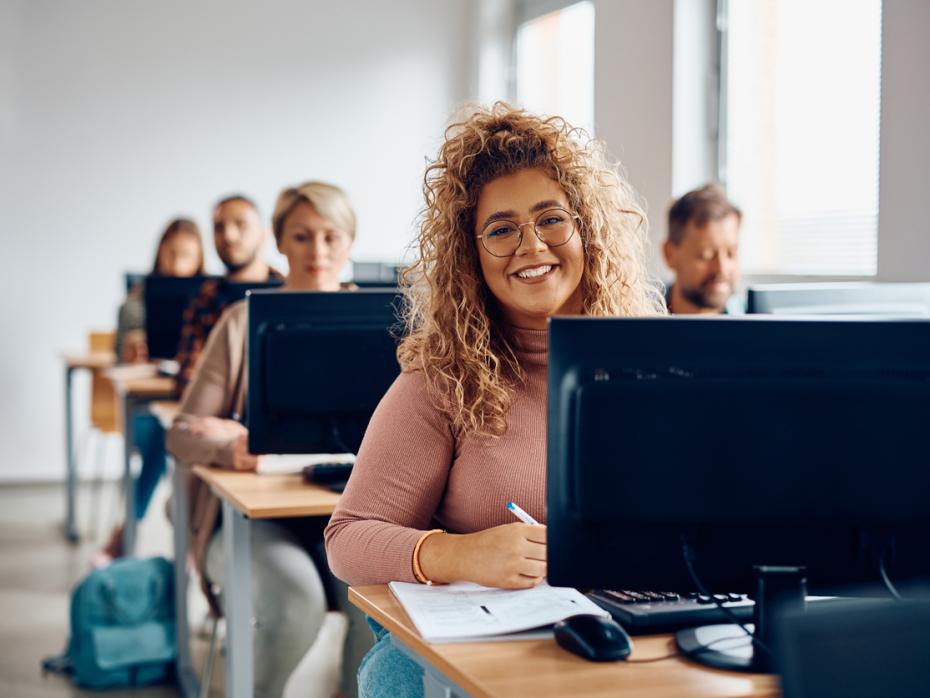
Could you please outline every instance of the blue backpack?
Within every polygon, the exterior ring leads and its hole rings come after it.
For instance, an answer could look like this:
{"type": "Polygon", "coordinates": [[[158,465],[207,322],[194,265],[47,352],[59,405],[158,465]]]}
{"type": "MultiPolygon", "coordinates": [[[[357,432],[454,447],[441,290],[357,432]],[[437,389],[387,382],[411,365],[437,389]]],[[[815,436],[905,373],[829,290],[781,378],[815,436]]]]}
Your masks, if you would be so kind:
{"type": "Polygon", "coordinates": [[[173,678],[177,651],[175,634],[173,569],[171,563],[161,556],[148,559],[127,558],[118,560],[106,567],[92,571],[72,592],[70,614],[70,637],[66,655],[43,662],[44,669],[71,673],[77,686],[94,689],[116,687],[138,686],[166,681],[173,678]]]}

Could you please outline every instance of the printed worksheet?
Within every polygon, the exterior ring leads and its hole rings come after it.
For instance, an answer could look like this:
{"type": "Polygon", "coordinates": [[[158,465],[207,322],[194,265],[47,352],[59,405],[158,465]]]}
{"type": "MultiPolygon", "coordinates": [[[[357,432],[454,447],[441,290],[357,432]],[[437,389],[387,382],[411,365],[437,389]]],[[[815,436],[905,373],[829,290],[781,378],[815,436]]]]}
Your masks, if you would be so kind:
{"type": "Polygon", "coordinates": [[[572,615],[583,614],[610,615],[573,588],[553,587],[544,582],[535,588],[523,590],[503,590],[467,583],[431,586],[411,583],[391,582],[389,588],[401,604],[424,639],[431,642],[449,642],[496,639],[526,639],[525,631],[538,631],[572,615]]]}

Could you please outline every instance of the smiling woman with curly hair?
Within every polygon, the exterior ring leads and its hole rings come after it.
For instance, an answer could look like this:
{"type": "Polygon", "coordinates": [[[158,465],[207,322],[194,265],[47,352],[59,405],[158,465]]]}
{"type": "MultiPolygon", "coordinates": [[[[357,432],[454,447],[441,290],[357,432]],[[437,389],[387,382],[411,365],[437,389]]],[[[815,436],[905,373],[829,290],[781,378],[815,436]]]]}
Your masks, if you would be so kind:
{"type": "MultiPolygon", "coordinates": [[[[403,276],[407,299],[407,333],[397,352],[403,371],[372,416],[351,480],[326,531],[328,559],[335,574],[351,584],[385,583],[392,580],[428,582],[470,581],[504,588],[524,588],[540,583],[546,571],[546,526],[513,522],[504,505],[513,498],[539,521],[545,522],[547,320],[554,315],[652,315],[665,313],[664,303],[645,266],[646,220],[633,190],[605,158],[603,147],[559,118],[541,118],[499,103],[449,127],[437,160],[427,167],[424,186],[426,204],[420,228],[418,258],[403,276]]],[[[379,640],[359,671],[360,696],[422,695],[421,674],[411,661],[391,647],[382,628],[374,627],[379,640]]]]}

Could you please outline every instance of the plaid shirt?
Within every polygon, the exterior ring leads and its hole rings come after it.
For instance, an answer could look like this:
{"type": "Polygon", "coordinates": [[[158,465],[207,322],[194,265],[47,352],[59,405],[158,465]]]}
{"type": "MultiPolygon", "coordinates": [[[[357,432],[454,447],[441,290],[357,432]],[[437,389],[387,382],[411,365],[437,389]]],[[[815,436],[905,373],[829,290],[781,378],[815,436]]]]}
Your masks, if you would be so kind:
{"type": "MultiPolygon", "coordinates": [[[[191,380],[199,357],[205,345],[210,332],[217,323],[225,310],[235,299],[229,297],[224,279],[210,279],[204,283],[199,294],[188,306],[184,313],[181,337],[176,359],[179,364],[179,370],[176,379],[176,391],[179,396],[191,380]]],[[[284,281],[284,276],[271,267],[266,281],[284,281]]]]}

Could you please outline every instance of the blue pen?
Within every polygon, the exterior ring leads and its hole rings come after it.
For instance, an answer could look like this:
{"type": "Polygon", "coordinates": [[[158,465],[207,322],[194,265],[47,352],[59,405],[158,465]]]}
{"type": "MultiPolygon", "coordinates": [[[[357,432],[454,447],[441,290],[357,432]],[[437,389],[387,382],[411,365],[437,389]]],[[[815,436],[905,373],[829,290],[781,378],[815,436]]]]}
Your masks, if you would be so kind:
{"type": "Polygon", "coordinates": [[[538,522],[518,505],[512,501],[509,501],[506,506],[507,509],[523,522],[532,525],[539,525],[538,522]]]}

